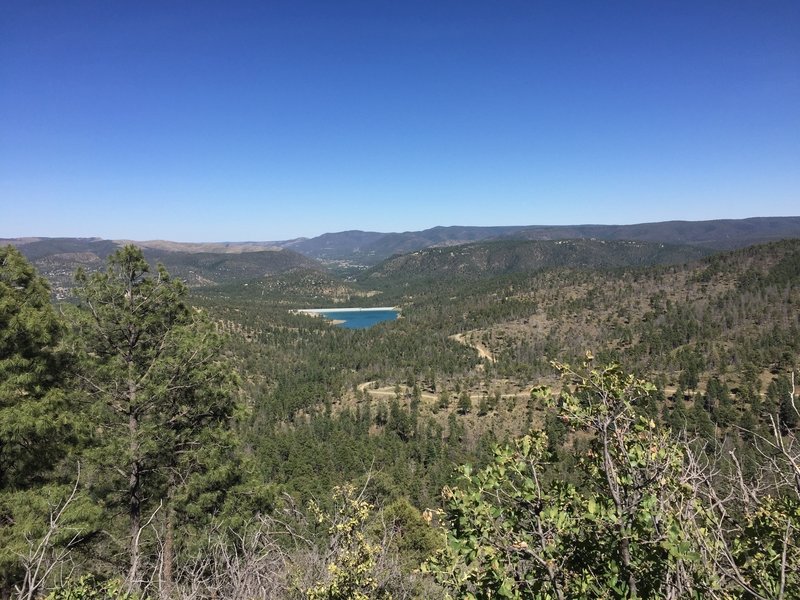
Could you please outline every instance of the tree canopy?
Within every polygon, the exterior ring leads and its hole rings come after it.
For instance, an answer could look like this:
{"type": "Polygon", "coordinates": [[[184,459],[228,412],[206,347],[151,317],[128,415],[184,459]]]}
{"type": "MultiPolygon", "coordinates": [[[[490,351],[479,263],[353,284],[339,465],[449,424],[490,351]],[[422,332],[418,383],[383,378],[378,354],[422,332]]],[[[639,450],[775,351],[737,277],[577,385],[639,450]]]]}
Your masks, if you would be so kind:
{"type": "Polygon", "coordinates": [[[75,320],[75,337],[80,367],[79,377],[89,400],[88,409],[100,425],[95,434],[89,455],[96,472],[94,491],[105,504],[118,506],[128,523],[125,547],[107,549],[127,563],[127,589],[140,589],[153,575],[152,559],[142,549],[152,552],[154,539],[142,530],[157,516],[167,548],[159,577],[171,583],[177,493],[189,501],[201,473],[217,486],[216,501],[206,498],[206,511],[219,510],[225,486],[231,483],[231,474],[218,481],[208,474],[217,458],[234,460],[220,448],[236,445],[227,433],[235,407],[235,382],[233,371],[221,354],[218,337],[202,315],[185,304],[187,289],[181,281],[173,279],[160,264],[153,274],[140,249],[128,245],[110,256],[106,271],[90,275],[78,273],[79,310],[75,320]]]}
{"type": "Polygon", "coordinates": [[[49,501],[61,494],[59,464],[67,453],[75,435],[76,425],[70,410],[66,388],[67,361],[60,347],[63,326],[50,301],[50,289],[47,283],[14,247],[0,247],[0,595],[7,592],[23,575],[20,557],[28,555],[28,536],[39,534],[50,509],[49,501]]]}

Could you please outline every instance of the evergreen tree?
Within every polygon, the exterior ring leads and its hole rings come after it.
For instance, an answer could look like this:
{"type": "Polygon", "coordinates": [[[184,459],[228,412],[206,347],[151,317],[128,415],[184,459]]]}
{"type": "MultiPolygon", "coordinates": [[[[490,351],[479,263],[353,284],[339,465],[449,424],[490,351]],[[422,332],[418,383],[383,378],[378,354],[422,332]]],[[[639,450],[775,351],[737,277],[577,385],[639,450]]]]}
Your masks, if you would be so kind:
{"type": "Polygon", "coordinates": [[[778,381],[776,392],[777,396],[778,412],[778,417],[781,429],[784,434],[790,430],[795,428],[800,420],[800,403],[793,395],[792,385],[786,377],[781,377],[778,381]]]}
{"type": "MultiPolygon", "coordinates": [[[[51,520],[51,509],[70,493],[67,485],[61,487],[56,467],[71,447],[76,429],[64,390],[66,363],[58,347],[63,328],[51,305],[49,286],[17,249],[9,246],[0,249],[0,597],[6,597],[16,585],[31,595],[40,581],[23,580],[24,566],[20,561],[29,551],[30,543],[45,534],[51,520]]],[[[64,541],[53,534],[51,541],[57,544],[64,541]]],[[[68,517],[73,520],[77,517],[72,509],[68,517]]],[[[76,526],[74,531],[77,535],[84,528],[76,526]]]]}
{"type": "Polygon", "coordinates": [[[0,441],[0,489],[4,490],[22,487],[41,477],[63,451],[63,442],[70,429],[65,419],[65,397],[62,389],[64,368],[63,359],[57,348],[63,330],[50,303],[48,284],[14,247],[0,248],[0,441]]]}
{"type": "Polygon", "coordinates": [[[790,396],[791,388],[789,381],[786,377],[781,376],[772,380],[767,387],[766,396],[764,404],[764,408],[768,415],[772,417],[777,417],[781,420],[782,413],[786,413],[786,403],[790,396]]]}
{"type": "Polygon", "coordinates": [[[463,391],[459,396],[458,405],[458,410],[460,414],[465,415],[472,411],[472,401],[470,396],[467,391],[463,391]]]}
{"type": "Polygon", "coordinates": [[[485,393],[481,398],[479,405],[478,412],[478,416],[485,416],[489,411],[489,404],[488,397],[485,393]]]}
{"type": "Polygon", "coordinates": [[[126,515],[126,548],[122,551],[127,567],[126,588],[135,590],[145,579],[142,547],[144,526],[160,507],[164,507],[164,585],[170,587],[173,550],[174,500],[180,484],[187,485],[193,473],[207,472],[211,468],[203,459],[213,453],[199,451],[231,443],[223,435],[234,408],[232,370],[220,357],[218,343],[210,327],[203,324],[202,316],[185,305],[187,290],[183,283],[170,277],[161,265],[153,275],[140,249],[128,245],[109,257],[107,271],[90,276],[78,272],[80,309],[75,322],[76,341],[82,357],[81,378],[93,401],[91,410],[98,423],[93,460],[98,473],[94,491],[108,504],[126,515]]]}

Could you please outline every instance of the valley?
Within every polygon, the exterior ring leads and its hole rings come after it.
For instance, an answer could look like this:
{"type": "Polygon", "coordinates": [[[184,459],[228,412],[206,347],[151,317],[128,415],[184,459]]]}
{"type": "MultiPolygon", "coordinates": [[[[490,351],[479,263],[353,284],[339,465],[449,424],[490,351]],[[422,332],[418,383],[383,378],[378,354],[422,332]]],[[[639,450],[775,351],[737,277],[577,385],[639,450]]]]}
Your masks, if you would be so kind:
{"type": "MultiPolygon", "coordinates": [[[[569,397],[579,379],[562,376],[566,365],[598,366],[592,377],[612,365],[654,384],[638,396],[635,413],[665,434],[691,440],[690,450],[716,456],[732,452],[753,477],[764,467],[758,444],[777,426],[792,441],[800,425],[787,401],[800,356],[800,235],[754,245],[732,243],[728,237],[684,245],[656,241],[584,239],[500,239],[417,249],[356,270],[325,267],[323,260],[283,248],[264,250],[261,246],[145,244],[140,259],[165,266],[160,274],[153,265],[137,281],[169,286],[201,326],[189,346],[175,346],[175,361],[151,369],[175,369],[172,378],[187,376],[180,366],[213,340],[216,350],[204,360],[213,385],[191,400],[210,412],[194,414],[177,395],[173,417],[143,404],[153,415],[150,443],[184,452],[183,435],[215,435],[196,463],[166,462],[169,452],[146,455],[159,476],[140,475],[156,492],[142,500],[141,514],[151,510],[154,523],[167,526],[157,515],[170,468],[188,478],[175,488],[182,500],[174,515],[180,534],[174,559],[189,568],[194,545],[222,521],[235,529],[256,515],[306,538],[311,548],[327,537],[308,521],[307,506],[337,514],[340,490],[356,485],[385,520],[395,511],[396,540],[380,547],[398,562],[381,576],[398,597],[442,597],[442,589],[415,569],[442,547],[430,524],[453,508],[447,495],[470,481],[458,465],[488,477],[505,448],[531,436],[547,435],[547,481],[586,490],[585,461],[592,459],[594,433],[571,426],[569,397]],[[353,310],[362,314],[398,313],[398,317],[360,328],[341,327],[337,316],[353,310]],[[404,545],[414,535],[423,536],[416,550],[404,545]],[[211,430],[204,429],[211,414],[220,415],[211,430]]],[[[104,299],[107,257],[118,257],[116,243],[99,240],[41,240],[14,242],[49,281],[70,353],[86,344],[93,350],[72,354],[71,402],[105,418],[123,401],[96,405],[109,365],[88,369],[104,356],[103,338],[81,338],[94,321],[85,302],[104,299]],[[81,384],[90,376],[97,378],[96,389],[81,384]]],[[[92,448],[112,448],[118,441],[107,430],[75,426],[80,442],[64,455],[62,473],[70,474],[69,452],[81,454],[94,471],[87,474],[87,501],[114,503],[119,494],[97,478],[115,454],[94,454],[92,448]]],[[[307,555],[279,545],[282,559],[300,572],[314,572],[307,555]]],[[[157,528],[143,536],[143,552],[159,557],[157,528]]],[[[113,572],[114,567],[86,557],[95,572],[113,572]]],[[[124,510],[109,525],[123,536],[124,510]]],[[[89,520],[80,525],[88,532],[103,529],[89,520]]],[[[502,234],[530,235],[528,227],[502,234]]],[[[155,380],[149,394],[164,394],[155,380]]],[[[185,444],[205,444],[188,436],[185,444]]],[[[127,550],[108,542],[122,556],[127,550]]]]}
{"type": "Polygon", "coordinates": [[[0,600],[800,600],[800,35],[800,2],[253,2],[11,2],[0,6],[0,600]]]}

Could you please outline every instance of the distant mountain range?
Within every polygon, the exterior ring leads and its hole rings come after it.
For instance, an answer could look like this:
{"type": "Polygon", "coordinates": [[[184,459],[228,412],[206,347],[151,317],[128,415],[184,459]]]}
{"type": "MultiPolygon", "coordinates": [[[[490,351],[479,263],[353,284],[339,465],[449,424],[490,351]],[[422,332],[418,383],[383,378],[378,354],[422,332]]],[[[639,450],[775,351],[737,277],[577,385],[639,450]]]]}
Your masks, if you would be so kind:
{"type": "Polygon", "coordinates": [[[733,249],[779,239],[800,237],[800,217],[759,217],[739,220],[673,221],[627,225],[520,226],[480,227],[455,226],[437,227],[417,232],[389,233],[350,231],[324,234],[318,237],[270,243],[276,246],[291,249],[321,261],[355,265],[372,266],[392,256],[431,247],[459,245],[473,242],[506,239],[547,240],[572,239],[629,240],[700,246],[716,250],[733,249]]]}
{"type": "Polygon", "coordinates": [[[150,263],[162,262],[171,274],[184,280],[191,286],[224,284],[297,270],[324,271],[323,265],[317,261],[291,250],[266,245],[242,244],[184,244],[172,242],[136,242],[104,240],[97,238],[21,238],[0,240],[0,244],[13,243],[51,283],[57,296],[66,296],[66,290],[72,286],[75,272],[79,267],[92,271],[104,268],[107,256],[126,243],[133,243],[143,247],[145,256],[150,263]]]}
{"type": "MultiPolygon", "coordinates": [[[[315,271],[372,269],[366,274],[374,279],[404,270],[422,277],[434,272],[467,274],[472,270],[500,273],[521,271],[570,262],[590,266],[611,266],[625,264],[654,264],[688,260],[716,250],[727,250],[785,238],[800,238],[800,217],[761,217],[740,220],[674,221],[628,225],[586,225],[564,226],[436,227],[418,232],[384,233],[353,230],[285,241],[189,243],[158,241],[131,242],[143,247],[148,260],[161,262],[174,274],[184,279],[191,285],[213,285],[289,272],[298,269],[315,271]],[[637,245],[590,245],[575,243],[562,247],[545,244],[522,244],[518,242],[543,242],[557,240],[635,241],[648,243],[637,245]],[[414,254],[427,249],[454,247],[465,246],[457,251],[414,254]],[[469,246],[478,242],[506,242],[483,247],[469,246]]],[[[10,243],[18,247],[58,289],[70,286],[75,269],[80,266],[90,269],[101,268],[107,256],[128,241],[93,238],[0,238],[0,244],[10,243]]]]}

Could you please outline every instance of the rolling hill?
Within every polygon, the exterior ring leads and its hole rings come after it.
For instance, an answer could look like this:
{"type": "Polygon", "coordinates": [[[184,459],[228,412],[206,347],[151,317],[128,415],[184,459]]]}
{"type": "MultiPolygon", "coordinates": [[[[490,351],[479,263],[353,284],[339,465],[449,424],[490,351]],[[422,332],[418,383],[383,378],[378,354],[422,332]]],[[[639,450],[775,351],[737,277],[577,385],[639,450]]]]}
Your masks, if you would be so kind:
{"type": "MultiPolygon", "coordinates": [[[[191,286],[222,284],[288,272],[297,269],[316,271],[324,270],[319,262],[291,250],[278,248],[270,250],[249,248],[245,251],[190,251],[196,247],[205,248],[210,245],[186,245],[165,242],[153,243],[141,243],[147,260],[151,263],[162,263],[171,274],[184,280],[191,286]],[[178,252],[172,248],[188,248],[178,252]]],[[[1,240],[0,243],[10,243],[19,249],[51,283],[57,297],[65,297],[73,283],[74,272],[80,267],[90,271],[102,269],[108,256],[121,246],[124,242],[92,238],[26,238],[1,240]]]]}
{"type": "Polygon", "coordinates": [[[575,240],[527,241],[516,240],[483,242],[450,247],[435,247],[393,257],[364,273],[362,281],[385,279],[408,281],[413,279],[448,278],[472,280],[511,274],[531,272],[550,267],[597,268],[626,267],[681,263],[708,255],[710,251],[704,248],[686,245],[680,246],[649,242],[573,239],[575,240]]]}
{"type": "Polygon", "coordinates": [[[351,265],[373,266],[392,256],[432,247],[460,245],[472,242],[507,239],[548,240],[572,239],[629,240],[692,245],[718,250],[736,249],[754,244],[788,238],[800,237],[800,217],[759,217],[739,220],[675,221],[626,225],[517,226],[482,227],[450,226],[398,233],[386,233],[355,231],[328,233],[314,238],[272,243],[296,251],[324,262],[351,265]]]}
{"type": "Polygon", "coordinates": [[[101,268],[107,256],[124,243],[133,243],[143,247],[148,260],[162,262],[172,272],[192,285],[210,285],[250,279],[300,268],[349,273],[375,267],[367,275],[374,280],[383,278],[390,272],[408,271],[405,276],[419,277],[436,272],[468,277],[483,273],[498,274],[529,270],[568,262],[577,266],[613,266],[678,262],[702,256],[716,250],[728,250],[780,239],[800,237],[800,217],[761,217],[740,220],[678,221],[624,225],[524,226],[472,227],[461,226],[436,227],[420,231],[385,233],[353,230],[281,241],[183,243],[160,240],[133,242],[95,238],[55,238],[33,237],[0,240],[0,244],[12,243],[47,276],[56,288],[66,289],[71,284],[73,272],[80,266],[90,270],[101,268]],[[620,243],[632,241],[645,243],[638,245],[598,245],[591,241],[620,243]],[[499,244],[481,249],[473,244],[493,241],[499,244]],[[573,240],[565,247],[546,243],[573,240]],[[529,246],[522,242],[542,242],[529,246]],[[418,254],[428,248],[436,251],[418,254]]]}

